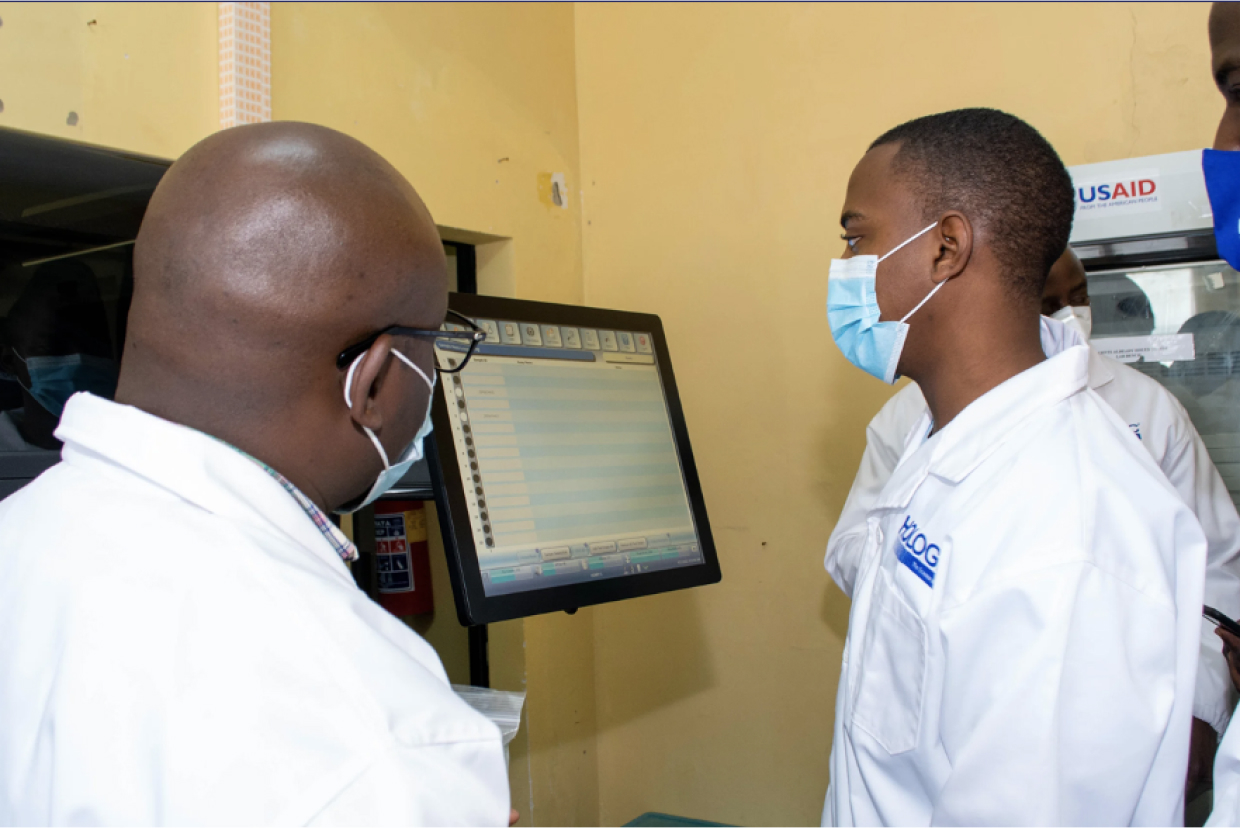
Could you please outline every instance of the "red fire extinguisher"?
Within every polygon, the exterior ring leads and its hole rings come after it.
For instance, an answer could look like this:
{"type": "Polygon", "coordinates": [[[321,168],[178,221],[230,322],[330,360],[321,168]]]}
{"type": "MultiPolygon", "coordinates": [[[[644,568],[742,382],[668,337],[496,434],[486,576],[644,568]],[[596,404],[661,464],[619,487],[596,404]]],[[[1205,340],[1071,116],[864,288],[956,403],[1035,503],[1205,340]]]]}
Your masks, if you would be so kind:
{"type": "Polygon", "coordinates": [[[433,602],[425,510],[421,501],[392,501],[382,500],[375,504],[375,534],[379,603],[394,615],[403,616],[426,613],[433,610],[433,602]]]}

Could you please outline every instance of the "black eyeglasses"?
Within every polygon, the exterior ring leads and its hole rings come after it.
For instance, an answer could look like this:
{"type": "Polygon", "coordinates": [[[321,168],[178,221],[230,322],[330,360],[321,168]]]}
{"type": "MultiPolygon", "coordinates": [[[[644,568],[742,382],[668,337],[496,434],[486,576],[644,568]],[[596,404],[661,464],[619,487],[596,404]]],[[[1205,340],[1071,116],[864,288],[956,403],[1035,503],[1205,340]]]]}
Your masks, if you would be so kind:
{"type": "MultiPolygon", "coordinates": [[[[488,336],[472,320],[450,309],[447,313],[450,319],[459,321],[466,329],[462,330],[429,330],[393,325],[379,331],[342,351],[337,358],[337,367],[344,370],[361,354],[370,348],[380,335],[389,334],[432,339],[437,371],[444,373],[456,373],[463,369],[477,347],[488,336]]],[[[445,322],[446,326],[454,322],[445,322]]]]}

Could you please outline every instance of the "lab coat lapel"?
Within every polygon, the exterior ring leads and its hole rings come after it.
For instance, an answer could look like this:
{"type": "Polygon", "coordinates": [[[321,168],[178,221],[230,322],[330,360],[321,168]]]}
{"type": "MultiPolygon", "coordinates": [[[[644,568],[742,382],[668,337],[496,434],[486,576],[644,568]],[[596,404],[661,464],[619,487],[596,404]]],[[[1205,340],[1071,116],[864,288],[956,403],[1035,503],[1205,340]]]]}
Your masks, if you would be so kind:
{"type": "Polygon", "coordinates": [[[1096,390],[1105,386],[1114,379],[1114,370],[1103,355],[1090,347],[1089,364],[1088,370],[1089,374],[1089,384],[1091,388],[1096,390]]]}
{"type": "Polygon", "coordinates": [[[905,509],[928,473],[942,474],[943,469],[949,469],[961,479],[998,445],[1014,425],[1038,407],[1073,393],[1057,387],[1041,386],[1033,394],[1024,386],[1048,381],[1045,374],[1053,374],[1070,386],[1077,380],[1067,378],[1059,368],[1044,370],[1033,380],[1025,378],[1032,371],[1038,371],[1075,347],[1089,354],[1087,369],[1088,381],[1096,387],[1110,381],[1113,374],[1103,359],[1075,331],[1058,321],[1044,316],[1039,318],[1041,342],[1047,361],[1011,379],[972,403],[933,441],[921,440],[931,423],[928,410],[908,434],[904,453],[884,491],[875,504],[875,509],[905,509]],[[951,458],[958,443],[967,446],[962,454],[951,458]]]}
{"type": "Polygon", "coordinates": [[[960,482],[987,457],[1030,415],[1087,387],[1090,350],[1086,345],[1076,344],[1059,351],[1055,355],[1001,384],[973,402],[934,437],[918,445],[917,440],[929,425],[929,412],[925,414],[910,434],[906,450],[888,484],[876,502],[875,510],[906,508],[928,475],[933,474],[952,483],[960,482]]]}
{"type": "Polygon", "coordinates": [[[928,472],[951,483],[958,483],[1005,442],[1030,416],[1086,388],[1089,383],[1088,369],[1090,350],[1085,344],[1074,345],[1009,379],[973,402],[943,429],[933,448],[928,472]]]}
{"type": "Polygon", "coordinates": [[[904,451],[888,483],[875,503],[875,510],[892,509],[902,509],[906,507],[917,489],[925,479],[932,450],[924,438],[933,423],[927,408],[906,437],[904,451]]]}
{"type": "MultiPolygon", "coordinates": [[[[1076,345],[1089,344],[1077,332],[1057,320],[1041,317],[1041,339],[1044,352],[1048,358],[1056,356],[1065,350],[1076,345]]],[[[1098,389],[1113,381],[1114,373],[1106,358],[1091,347],[1088,368],[1090,388],[1098,389]]]]}
{"type": "Polygon", "coordinates": [[[211,513],[280,533],[323,560],[339,577],[352,581],[346,566],[296,500],[262,467],[230,446],[204,433],[157,417],[139,409],[105,400],[86,393],[77,393],[67,403],[56,436],[64,442],[63,459],[71,465],[104,462],[135,473],[211,513]]]}

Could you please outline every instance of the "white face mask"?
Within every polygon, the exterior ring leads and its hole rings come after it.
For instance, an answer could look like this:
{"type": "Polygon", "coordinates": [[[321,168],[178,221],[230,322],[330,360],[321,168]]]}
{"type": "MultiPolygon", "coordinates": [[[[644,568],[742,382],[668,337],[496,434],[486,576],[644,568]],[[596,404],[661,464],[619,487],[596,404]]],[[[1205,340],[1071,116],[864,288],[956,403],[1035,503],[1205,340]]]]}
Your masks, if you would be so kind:
{"type": "MultiPolygon", "coordinates": [[[[428,385],[431,390],[424,420],[411,442],[400,455],[395,463],[391,463],[383,446],[371,429],[363,427],[379,454],[384,466],[367,495],[359,502],[335,510],[339,514],[350,514],[368,505],[395,486],[414,464],[424,457],[424,440],[432,430],[431,410],[437,373],[432,380],[410,359],[398,351],[392,349],[391,353],[415,371],[428,385]]],[[[347,374],[344,392],[346,404],[351,410],[351,388],[355,370],[366,352],[362,352],[351,364],[347,374]]]]}
{"type": "Polygon", "coordinates": [[[1064,306],[1049,317],[1061,322],[1076,332],[1088,343],[1092,329],[1092,315],[1090,306],[1064,306]]]}

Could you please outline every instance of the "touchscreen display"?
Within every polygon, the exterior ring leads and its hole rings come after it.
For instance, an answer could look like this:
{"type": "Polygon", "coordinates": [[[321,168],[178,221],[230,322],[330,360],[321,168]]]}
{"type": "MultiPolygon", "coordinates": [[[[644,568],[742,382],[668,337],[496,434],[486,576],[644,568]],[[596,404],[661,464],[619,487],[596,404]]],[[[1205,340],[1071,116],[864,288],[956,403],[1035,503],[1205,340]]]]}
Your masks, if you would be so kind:
{"type": "Polygon", "coordinates": [[[649,331],[609,330],[550,325],[518,320],[476,319],[487,336],[463,371],[442,376],[457,463],[465,486],[468,515],[486,596],[501,595],[702,564],[703,557],[673,433],[656,354],[649,331]]]}

